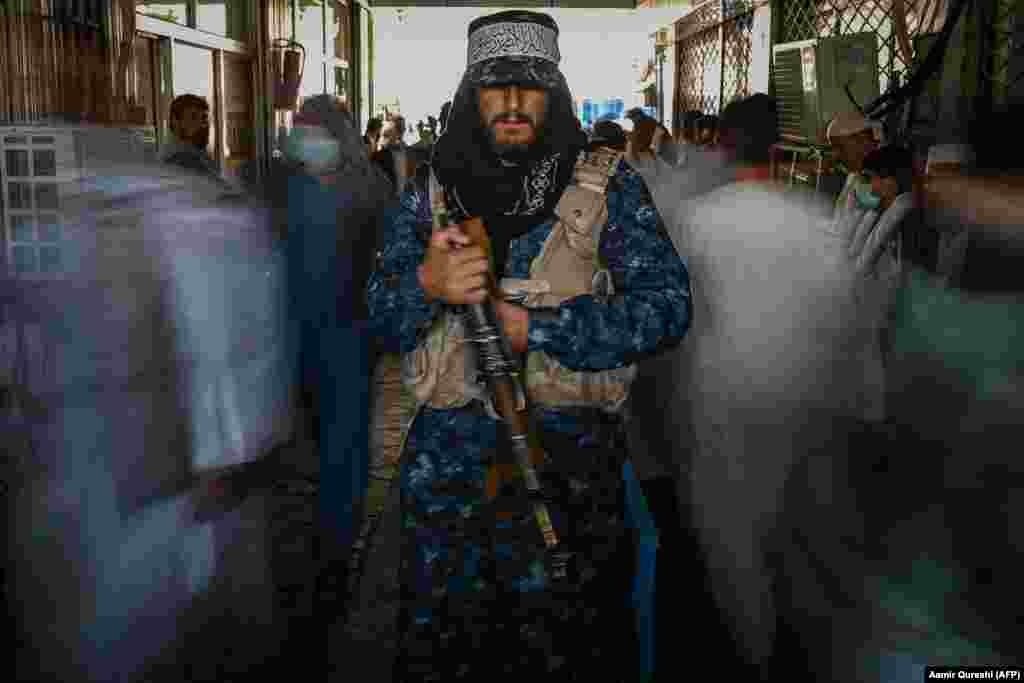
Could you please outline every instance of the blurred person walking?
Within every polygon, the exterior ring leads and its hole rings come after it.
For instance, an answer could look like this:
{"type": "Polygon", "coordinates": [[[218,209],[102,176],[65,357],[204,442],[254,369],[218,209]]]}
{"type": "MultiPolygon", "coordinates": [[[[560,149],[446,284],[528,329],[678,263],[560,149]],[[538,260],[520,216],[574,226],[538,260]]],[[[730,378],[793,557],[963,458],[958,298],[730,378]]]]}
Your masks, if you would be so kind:
{"type": "Polygon", "coordinates": [[[847,243],[847,252],[857,278],[857,301],[863,313],[872,319],[873,341],[863,347],[866,354],[864,368],[866,383],[875,388],[864,396],[863,420],[877,425],[887,418],[885,403],[885,366],[890,347],[889,336],[897,293],[902,284],[904,272],[903,245],[908,238],[913,240],[920,228],[913,191],[913,157],[909,150],[896,146],[886,146],[869,153],[862,163],[862,175],[865,181],[855,189],[855,200],[859,210],[846,213],[844,224],[840,226],[840,237],[847,243]]]}
{"type": "MultiPolygon", "coordinates": [[[[761,93],[728,105],[722,113],[720,146],[727,165],[672,174],[673,182],[660,184],[654,200],[670,219],[669,231],[693,278],[695,328],[679,350],[661,362],[664,379],[652,389],[657,404],[665,407],[662,426],[651,421],[649,438],[680,454],[680,499],[687,503],[706,558],[713,595],[736,639],[743,659],[759,670],[758,678],[773,680],[777,604],[773,597],[773,560],[778,547],[781,493],[791,466],[815,453],[841,449],[851,419],[850,392],[859,393],[860,370],[850,344],[864,343],[863,322],[852,297],[854,279],[840,240],[825,229],[827,210],[809,198],[785,196],[770,179],[769,154],[777,138],[775,100],[761,93]],[[696,182],[692,173],[708,177],[696,182]]],[[[637,159],[636,164],[657,173],[657,167],[637,159]]]]}
{"type": "MultiPolygon", "coordinates": [[[[373,254],[380,245],[380,226],[391,199],[389,183],[370,161],[351,116],[340,99],[326,94],[307,99],[295,116],[287,155],[295,170],[288,182],[289,305],[304,415],[320,461],[323,579],[340,591],[345,584],[351,548],[361,525],[370,464],[371,380],[376,362],[376,350],[367,328],[367,311],[363,294],[373,263],[373,254]]],[[[338,619],[340,610],[325,617],[338,619]]]]}
{"type": "Polygon", "coordinates": [[[291,435],[290,387],[284,350],[283,265],[262,204],[227,195],[205,167],[140,163],[118,129],[86,127],[80,134],[91,162],[89,172],[63,196],[69,237],[65,244],[77,267],[66,287],[53,291],[55,354],[61,371],[48,418],[35,437],[40,468],[12,502],[12,586],[17,593],[28,650],[39,655],[35,663],[17,657],[15,679],[43,681],[224,680],[272,663],[282,635],[273,628],[274,605],[267,544],[268,502],[259,490],[264,464],[291,435]]]}

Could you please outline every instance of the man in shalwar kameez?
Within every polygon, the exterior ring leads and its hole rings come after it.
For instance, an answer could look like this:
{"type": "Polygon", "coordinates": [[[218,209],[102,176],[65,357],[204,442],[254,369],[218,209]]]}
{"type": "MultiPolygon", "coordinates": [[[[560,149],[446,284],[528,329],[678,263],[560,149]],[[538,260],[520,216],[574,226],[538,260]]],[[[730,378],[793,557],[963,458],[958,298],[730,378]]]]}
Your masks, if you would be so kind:
{"type": "Polygon", "coordinates": [[[401,207],[391,222],[367,293],[376,334],[400,341],[406,384],[420,405],[408,429],[399,477],[404,531],[399,680],[627,680],[635,676],[637,664],[629,610],[631,541],[624,524],[624,410],[636,360],[679,343],[689,326],[689,296],[687,271],[658,225],[658,217],[642,179],[612,150],[585,151],[587,142],[572,113],[572,97],[558,66],[557,25],[546,15],[514,10],[480,18],[469,26],[468,68],[452,104],[450,121],[435,146],[426,186],[421,176],[401,197],[401,207]],[[503,486],[492,500],[484,493],[490,465],[509,440],[480,382],[454,308],[484,300],[486,272],[491,268],[505,298],[495,308],[514,355],[520,357],[529,405],[547,460],[538,468],[556,531],[572,557],[564,579],[554,571],[520,485],[503,486]],[[471,217],[483,218],[492,247],[489,255],[457,227],[471,217]],[[432,230],[431,205],[444,200],[454,228],[432,230]]]}

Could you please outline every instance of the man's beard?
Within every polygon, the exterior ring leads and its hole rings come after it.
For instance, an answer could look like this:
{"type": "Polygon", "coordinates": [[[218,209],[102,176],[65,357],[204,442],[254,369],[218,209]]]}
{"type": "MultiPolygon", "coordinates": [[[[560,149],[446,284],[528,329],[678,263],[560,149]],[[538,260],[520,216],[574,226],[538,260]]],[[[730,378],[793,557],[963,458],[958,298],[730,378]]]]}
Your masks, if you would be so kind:
{"type": "Polygon", "coordinates": [[[532,118],[524,114],[505,114],[495,115],[486,131],[488,141],[494,153],[503,160],[514,163],[522,163],[531,159],[533,153],[537,148],[541,138],[541,131],[532,118]],[[497,124],[502,122],[509,123],[524,123],[529,125],[534,135],[532,143],[498,143],[497,138],[497,124]]]}

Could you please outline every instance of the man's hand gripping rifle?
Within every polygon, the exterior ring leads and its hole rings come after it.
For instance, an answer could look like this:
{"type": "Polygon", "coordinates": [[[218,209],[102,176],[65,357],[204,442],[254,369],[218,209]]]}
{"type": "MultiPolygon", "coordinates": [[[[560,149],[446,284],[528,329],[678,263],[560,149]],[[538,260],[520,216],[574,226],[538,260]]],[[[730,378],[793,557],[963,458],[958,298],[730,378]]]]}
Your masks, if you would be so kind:
{"type": "MultiPolygon", "coordinates": [[[[533,507],[535,517],[548,549],[554,549],[559,542],[546,505],[542,498],[541,486],[535,467],[544,462],[545,457],[536,440],[536,433],[532,428],[525,400],[525,391],[517,373],[518,365],[512,357],[509,346],[496,315],[494,302],[497,290],[492,274],[488,278],[488,296],[482,303],[460,306],[467,331],[467,340],[477,346],[480,369],[486,378],[495,409],[505,422],[516,463],[497,463],[488,479],[487,492],[489,498],[496,499],[502,481],[512,478],[509,469],[518,467],[533,507]]],[[[482,220],[473,217],[460,227],[466,235],[489,254],[489,240],[482,220]]],[[[449,227],[446,208],[440,203],[435,203],[432,209],[435,231],[449,227]]]]}

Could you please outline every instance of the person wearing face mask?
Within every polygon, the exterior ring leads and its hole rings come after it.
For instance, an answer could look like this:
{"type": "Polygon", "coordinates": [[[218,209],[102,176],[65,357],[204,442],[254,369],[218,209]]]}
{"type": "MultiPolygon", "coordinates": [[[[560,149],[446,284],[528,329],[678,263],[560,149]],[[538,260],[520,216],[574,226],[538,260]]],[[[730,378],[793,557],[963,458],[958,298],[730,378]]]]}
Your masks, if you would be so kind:
{"type": "Polygon", "coordinates": [[[864,211],[849,244],[850,255],[855,261],[858,275],[865,276],[880,269],[879,261],[888,250],[894,260],[899,261],[899,230],[914,208],[915,200],[912,192],[913,158],[909,150],[898,146],[887,146],[870,153],[864,160],[862,177],[867,181],[856,188],[854,195],[858,208],[864,211]]]}
{"type": "Polygon", "coordinates": [[[865,158],[869,153],[878,147],[879,133],[878,126],[859,113],[853,112],[845,112],[837,115],[830,123],[826,132],[826,138],[831,147],[837,161],[841,162],[847,171],[847,179],[835,205],[835,219],[837,223],[845,219],[847,212],[859,210],[854,197],[858,185],[862,180],[859,175],[865,158]]]}
{"type": "Polygon", "coordinates": [[[880,148],[867,155],[862,166],[862,180],[853,191],[858,210],[850,213],[849,228],[844,234],[848,259],[856,277],[856,299],[860,308],[870,320],[871,342],[863,346],[864,374],[873,390],[865,394],[861,418],[868,423],[878,423],[887,419],[885,370],[889,347],[889,333],[896,293],[902,280],[904,234],[908,232],[915,214],[916,203],[912,190],[913,158],[910,150],[894,145],[880,148]]]}
{"type": "Polygon", "coordinates": [[[305,429],[319,451],[323,578],[343,583],[349,555],[362,515],[362,501],[368,486],[371,373],[375,366],[375,351],[365,330],[367,314],[362,294],[377,245],[377,222],[387,205],[391,186],[368,158],[365,145],[344,105],[333,96],[319,95],[306,100],[294,118],[286,155],[292,171],[287,183],[288,306],[291,334],[291,356],[296,364],[305,429]]]}

